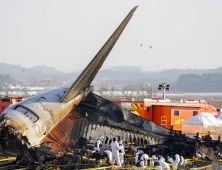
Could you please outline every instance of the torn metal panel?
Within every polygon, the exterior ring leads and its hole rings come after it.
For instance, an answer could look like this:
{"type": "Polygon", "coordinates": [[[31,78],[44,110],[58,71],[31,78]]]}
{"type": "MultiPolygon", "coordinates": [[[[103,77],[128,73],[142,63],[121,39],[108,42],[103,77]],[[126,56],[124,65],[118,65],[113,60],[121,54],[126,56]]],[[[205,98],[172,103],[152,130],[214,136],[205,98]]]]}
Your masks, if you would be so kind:
{"type": "Polygon", "coordinates": [[[167,135],[168,133],[168,129],[156,124],[153,122],[141,117],[131,113],[120,106],[116,104],[93,93],[91,93],[77,106],[76,111],[80,116],[90,120],[98,122],[98,123],[121,128],[136,131],[144,131],[158,134],[167,135]]]}

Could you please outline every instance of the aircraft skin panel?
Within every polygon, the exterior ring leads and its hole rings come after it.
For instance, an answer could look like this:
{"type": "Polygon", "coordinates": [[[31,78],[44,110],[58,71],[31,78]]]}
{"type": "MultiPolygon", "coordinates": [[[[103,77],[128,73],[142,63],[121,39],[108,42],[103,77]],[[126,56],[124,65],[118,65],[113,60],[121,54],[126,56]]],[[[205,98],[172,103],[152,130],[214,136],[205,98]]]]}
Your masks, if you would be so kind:
{"type": "Polygon", "coordinates": [[[75,111],[73,110],[65,117],[51,130],[49,134],[45,136],[42,140],[42,142],[48,143],[50,147],[54,148],[55,150],[59,150],[62,148],[64,148],[72,145],[74,141],[73,139],[77,129],[76,126],[76,122],[80,120],[81,119],[75,111]]]}
{"type": "Polygon", "coordinates": [[[107,124],[118,127],[121,127],[125,129],[134,130],[136,129],[140,131],[140,130],[157,134],[167,135],[168,133],[168,129],[161,126],[153,122],[142,117],[136,115],[124,109],[120,106],[112,102],[93,93],[89,93],[89,95],[83,100],[81,102],[77,107],[75,111],[80,115],[78,116],[103,124],[107,124]]]}
{"type": "MultiPolygon", "coordinates": [[[[56,130],[60,125],[58,125],[41,141],[48,143],[48,145],[56,150],[56,151],[67,148],[71,148],[77,142],[80,137],[86,138],[90,143],[94,143],[100,136],[105,136],[103,137],[108,138],[107,141],[113,140],[113,138],[119,136],[122,141],[129,143],[134,137],[138,140],[137,146],[142,146],[147,142],[146,144],[154,145],[155,144],[162,144],[166,135],[156,135],[155,133],[151,133],[140,129],[136,127],[131,126],[131,130],[129,129],[125,129],[122,127],[123,123],[119,123],[119,127],[109,124],[101,122],[103,118],[100,116],[93,114],[93,117],[96,117],[94,121],[90,120],[86,118],[80,118],[77,113],[73,110],[70,115],[77,117],[73,119],[69,119],[69,116],[66,117],[61,121],[61,128],[65,128],[62,130],[56,130]],[[67,126],[63,125],[67,122],[67,126]],[[98,118],[99,122],[96,120],[98,118]]],[[[103,146],[109,146],[109,143],[103,143],[103,146]]],[[[117,125],[114,121],[113,124],[117,125]]],[[[110,119],[109,122],[110,124],[110,119]]]]}
{"type": "Polygon", "coordinates": [[[89,87],[94,78],[104,62],[110,52],[118,39],[128,23],[133,15],[137,7],[136,5],[131,11],[112,35],[109,39],[96,55],[84,70],[81,74],[72,85],[70,88],[62,98],[60,101],[61,102],[66,102],[70,100],[80,93],[82,91],[88,87],[89,87]]]}

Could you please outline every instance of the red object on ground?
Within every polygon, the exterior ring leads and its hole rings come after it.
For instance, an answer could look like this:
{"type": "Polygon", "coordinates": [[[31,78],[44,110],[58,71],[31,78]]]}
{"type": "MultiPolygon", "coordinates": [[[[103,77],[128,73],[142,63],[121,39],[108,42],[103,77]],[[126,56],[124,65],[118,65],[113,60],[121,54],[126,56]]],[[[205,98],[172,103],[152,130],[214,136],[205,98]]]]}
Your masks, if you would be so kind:
{"type": "Polygon", "coordinates": [[[6,109],[5,107],[4,109],[0,110],[0,114],[6,109]]]}

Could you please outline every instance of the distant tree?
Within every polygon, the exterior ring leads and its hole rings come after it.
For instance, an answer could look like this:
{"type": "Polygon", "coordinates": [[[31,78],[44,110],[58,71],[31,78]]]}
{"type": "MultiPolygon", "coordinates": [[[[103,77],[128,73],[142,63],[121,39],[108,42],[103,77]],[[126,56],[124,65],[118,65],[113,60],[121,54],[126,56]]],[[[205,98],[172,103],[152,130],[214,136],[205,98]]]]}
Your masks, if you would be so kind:
{"type": "Polygon", "coordinates": [[[174,87],[177,90],[188,92],[222,92],[222,86],[221,88],[222,80],[222,73],[207,73],[200,76],[201,75],[193,74],[189,74],[185,75],[185,74],[180,75],[174,87]]]}
{"type": "Polygon", "coordinates": [[[100,92],[105,91],[109,90],[108,89],[107,85],[103,83],[102,82],[99,90],[100,92]]]}
{"type": "Polygon", "coordinates": [[[143,84],[139,84],[141,92],[142,91],[146,90],[145,89],[145,88],[143,84]]]}
{"type": "Polygon", "coordinates": [[[2,88],[15,81],[13,80],[15,79],[11,78],[10,74],[8,74],[4,75],[0,74],[0,84],[1,88],[2,88]]]}
{"type": "Polygon", "coordinates": [[[24,66],[22,69],[23,74],[24,73],[26,72],[26,68],[24,66]]]}
{"type": "Polygon", "coordinates": [[[123,84],[122,86],[122,90],[125,91],[129,90],[128,89],[126,84],[123,84]]]}
{"type": "Polygon", "coordinates": [[[110,89],[112,92],[116,90],[116,88],[114,84],[110,86],[110,89]]]}

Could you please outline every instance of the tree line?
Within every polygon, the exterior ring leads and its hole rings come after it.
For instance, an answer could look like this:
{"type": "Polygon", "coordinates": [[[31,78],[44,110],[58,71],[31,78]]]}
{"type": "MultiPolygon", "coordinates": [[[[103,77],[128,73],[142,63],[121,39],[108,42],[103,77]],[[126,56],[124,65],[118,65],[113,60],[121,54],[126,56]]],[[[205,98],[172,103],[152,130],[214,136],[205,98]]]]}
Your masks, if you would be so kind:
{"type": "Polygon", "coordinates": [[[4,74],[6,75],[0,74],[0,91],[3,87],[7,87],[9,85],[7,84],[13,83],[13,78],[9,75],[11,74],[4,74]]]}
{"type": "Polygon", "coordinates": [[[175,85],[175,86],[171,88],[174,90],[185,92],[222,92],[222,73],[209,73],[201,75],[195,74],[182,74],[179,76],[175,85]]]}

